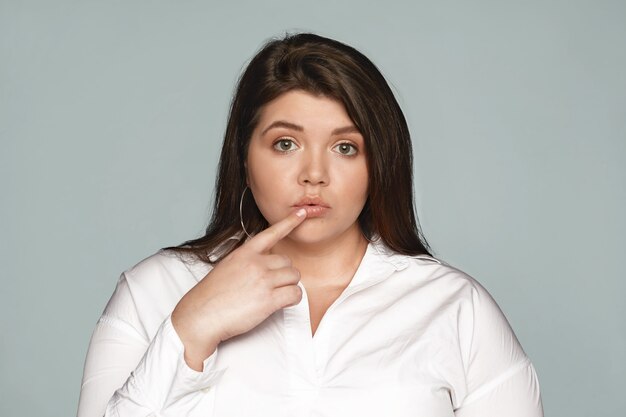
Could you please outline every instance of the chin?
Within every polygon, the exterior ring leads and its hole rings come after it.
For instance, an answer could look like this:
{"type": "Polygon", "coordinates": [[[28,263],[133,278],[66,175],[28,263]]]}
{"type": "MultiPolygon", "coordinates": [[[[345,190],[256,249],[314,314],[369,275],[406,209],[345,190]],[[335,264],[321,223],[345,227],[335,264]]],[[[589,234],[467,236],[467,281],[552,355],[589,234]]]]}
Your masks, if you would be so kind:
{"type": "Polygon", "coordinates": [[[291,232],[288,236],[289,239],[294,242],[306,244],[313,244],[333,239],[335,233],[330,233],[322,228],[318,226],[305,224],[298,227],[291,232]],[[306,227],[311,226],[313,227],[306,227]]]}
{"type": "Polygon", "coordinates": [[[340,238],[347,233],[349,233],[349,228],[348,228],[342,232],[337,227],[327,223],[326,224],[315,219],[311,219],[309,220],[305,220],[305,222],[292,231],[288,236],[291,241],[302,244],[315,244],[327,242],[331,242],[336,239],[340,238]]]}

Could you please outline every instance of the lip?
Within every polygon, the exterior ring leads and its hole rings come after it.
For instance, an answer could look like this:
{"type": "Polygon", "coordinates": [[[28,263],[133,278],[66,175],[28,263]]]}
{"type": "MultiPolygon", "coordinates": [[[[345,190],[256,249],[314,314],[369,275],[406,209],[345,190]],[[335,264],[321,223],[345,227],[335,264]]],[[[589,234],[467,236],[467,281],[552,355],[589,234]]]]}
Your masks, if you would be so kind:
{"type": "Polygon", "coordinates": [[[324,216],[331,207],[322,199],[319,197],[315,196],[313,197],[305,197],[301,199],[292,206],[293,207],[298,209],[303,208],[307,211],[307,219],[324,216]]]}

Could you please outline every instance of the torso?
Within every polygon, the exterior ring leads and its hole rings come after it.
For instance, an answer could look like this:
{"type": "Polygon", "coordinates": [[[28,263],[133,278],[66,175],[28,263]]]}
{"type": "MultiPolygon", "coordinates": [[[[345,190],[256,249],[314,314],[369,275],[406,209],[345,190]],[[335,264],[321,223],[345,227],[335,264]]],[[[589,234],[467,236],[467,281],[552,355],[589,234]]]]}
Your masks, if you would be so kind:
{"type": "MultiPolygon", "coordinates": [[[[468,393],[468,376],[484,380],[472,380],[475,387],[483,386],[488,375],[504,375],[527,359],[501,312],[487,292],[464,273],[433,260],[392,255],[374,242],[369,253],[364,256],[357,282],[350,289],[348,298],[344,287],[321,284],[312,277],[304,276],[300,283],[306,290],[308,308],[302,303],[286,308],[246,334],[222,342],[209,374],[220,375],[207,392],[198,391],[198,405],[187,416],[199,416],[209,412],[215,416],[251,415],[280,417],[306,414],[313,416],[344,415],[372,416],[391,415],[399,417],[420,415],[454,417],[454,408],[462,404],[468,393]],[[495,347],[482,355],[474,367],[480,374],[472,375],[467,372],[467,358],[471,357],[472,342],[478,340],[481,346],[495,347]],[[481,340],[475,338],[475,328],[483,329],[481,340]],[[321,332],[317,333],[323,316],[327,320],[321,332]],[[482,314],[476,314],[477,301],[482,303],[482,314]],[[497,349],[505,341],[505,349],[497,349]]],[[[149,259],[125,273],[126,291],[114,294],[115,300],[108,308],[111,315],[129,323],[139,332],[146,331],[145,340],[152,340],[180,298],[209,272],[201,264],[191,276],[178,257],[161,255],[149,259]],[[149,300],[133,315],[137,307],[130,294],[136,299],[149,300]]],[[[146,350],[138,341],[128,368],[119,372],[120,386],[146,350]]],[[[534,374],[526,373],[525,387],[538,386],[534,374]]]]}

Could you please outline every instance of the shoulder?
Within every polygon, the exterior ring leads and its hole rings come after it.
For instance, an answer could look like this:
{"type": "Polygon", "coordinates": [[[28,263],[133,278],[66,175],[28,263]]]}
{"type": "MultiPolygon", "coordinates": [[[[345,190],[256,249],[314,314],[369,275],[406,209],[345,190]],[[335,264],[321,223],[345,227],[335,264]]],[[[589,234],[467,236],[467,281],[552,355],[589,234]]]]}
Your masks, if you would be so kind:
{"type": "Polygon", "coordinates": [[[471,310],[471,316],[475,319],[480,319],[488,322],[492,320],[499,321],[507,321],[497,303],[488,290],[482,285],[480,281],[468,273],[436,257],[429,255],[420,255],[412,256],[398,255],[407,265],[400,273],[405,274],[421,285],[432,287],[436,293],[442,296],[447,295],[449,303],[453,299],[457,303],[465,306],[467,310],[471,310]]]}
{"type": "Polygon", "coordinates": [[[474,277],[462,270],[436,257],[428,255],[420,255],[412,256],[397,254],[383,248],[381,259],[394,264],[396,269],[396,276],[406,290],[436,306],[440,310],[448,312],[455,321],[461,337],[465,339],[466,354],[477,349],[488,351],[488,346],[496,344],[505,340],[509,340],[509,348],[519,354],[517,359],[523,355],[512,329],[501,308],[487,289],[474,277]]]}
{"type": "Polygon", "coordinates": [[[123,272],[119,279],[113,294],[108,302],[103,314],[109,320],[113,319],[127,323],[149,338],[153,336],[162,322],[171,312],[182,296],[207,274],[210,269],[209,265],[189,259],[185,259],[173,251],[169,250],[161,250],[143,259],[123,272]]]}
{"type": "Polygon", "coordinates": [[[484,286],[476,279],[466,272],[437,257],[428,254],[416,255],[404,255],[393,251],[381,243],[374,243],[367,265],[368,269],[378,271],[391,270],[385,286],[389,288],[395,288],[394,293],[399,291],[404,296],[413,299],[415,304],[436,306],[439,312],[446,312],[450,317],[461,316],[468,318],[465,322],[472,321],[477,318],[489,320],[491,316],[500,320],[503,316],[496,302],[484,286]]]}
{"type": "Polygon", "coordinates": [[[499,387],[516,373],[529,370],[530,362],[505,315],[498,304],[487,289],[474,277],[438,258],[427,255],[408,256],[389,252],[379,258],[384,262],[389,262],[395,265],[396,270],[394,280],[404,290],[403,294],[413,294],[411,305],[416,306],[413,311],[419,312],[426,310],[431,321],[435,318],[442,318],[438,333],[444,328],[452,331],[454,339],[452,345],[456,347],[462,364],[462,373],[464,377],[464,389],[457,391],[459,404],[471,392],[471,401],[499,387]]]}
{"type": "Polygon", "coordinates": [[[143,259],[123,272],[130,285],[144,287],[150,287],[157,283],[164,283],[170,281],[174,283],[178,281],[182,282],[197,282],[203,278],[210,270],[212,266],[191,257],[183,255],[171,250],[161,250],[143,259]]]}
{"type": "Polygon", "coordinates": [[[128,288],[138,309],[144,309],[149,310],[153,308],[162,309],[168,313],[178,301],[210,271],[211,266],[203,262],[185,257],[171,250],[161,250],[143,259],[133,266],[123,272],[122,277],[128,288]]]}
{"type": "Polygon", "coordinates": [[[486,289],[473,277],[464,271],[450,264],[438,257],[426,254],[414,255],[404,255],[393,251],[380,242],[374,246],[379,261],[392,265],[395,270],[395,275],[401,277],[412,285],[421,287],[436,288],[439,293],[446,293],[451,292],[460,297],[471,298],[472,294],[487,293],[486,289]]]}
{"type": "Polygon", "coordinates": [[[446,300],[446,304],[454,307],[454,320],[458,335],[458,341],[465,368],[468,388],[470,392],[497,381],[528,365],[530,361],[503,311],[492,295],[478,280],[467,273],[441,260],[427,256],[408,258],[409,270],[429,270],[424,279],[437,289],[432,293],[442,295],[446,300]]]}
{"type": "MultiPolygon", "coordinates": [[[[165,299],[178,301],[185,293],[205,277],[212,269],[213,265],[203,261],[194,255],[170,249],[160,249],[155,253],[143,259],[122,273],[121,281],[125,281],[130,291],[139,297],[150,298],[157,300],[165,299]]],[[[237,237],[228,238],[210,254],[209,259],[214,259],[232,239],[237,237]]]]}

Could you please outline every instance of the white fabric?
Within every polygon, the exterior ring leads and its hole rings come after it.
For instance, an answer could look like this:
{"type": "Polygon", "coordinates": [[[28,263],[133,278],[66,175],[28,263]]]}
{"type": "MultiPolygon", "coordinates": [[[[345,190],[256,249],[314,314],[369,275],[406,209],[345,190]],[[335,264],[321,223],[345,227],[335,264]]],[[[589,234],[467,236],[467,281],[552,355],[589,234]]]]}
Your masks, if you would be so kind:
{"type": "Polygon", "coordinates": [[[160,251],[124,272],[93,333],[86,360],[77,417],[110,416],[122,417],[159,416],[249,417],[412,416],[435,417],[543,417],[539,385],[535,370],[496,303],[482,286],[469,275],[429,256],[409,257],[392,253],[380,243],[370,244],[351,283],[327,311],[312,338],[306,290],[299,305],[280,310],[249,332],[221,343],[215,353],[205,360],[203,373],[190,369],[183,360],[183,346],[170,321],[171,312],[181,297],[211,270],[207,264],[183,262],[172,252],[160,251]]]}

